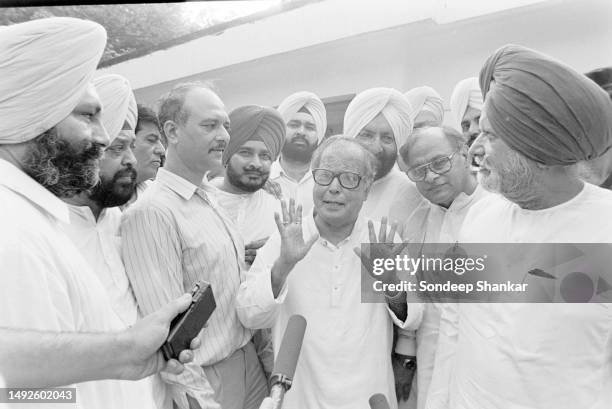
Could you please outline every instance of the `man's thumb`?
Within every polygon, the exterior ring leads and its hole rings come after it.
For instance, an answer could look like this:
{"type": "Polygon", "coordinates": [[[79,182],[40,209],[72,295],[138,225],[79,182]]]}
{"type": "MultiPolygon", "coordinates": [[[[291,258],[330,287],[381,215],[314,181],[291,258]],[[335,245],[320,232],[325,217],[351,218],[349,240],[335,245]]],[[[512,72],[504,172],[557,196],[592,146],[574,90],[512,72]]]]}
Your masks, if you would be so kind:
{"type": "Polygon", "coordinates": [[[176,316],[187,309],[191,303],[192,299],[192,295],[189,293],[187,293],[173,300],[161,308],[159,312],[164,318],[168,322],[172,320],[176,316]]]}

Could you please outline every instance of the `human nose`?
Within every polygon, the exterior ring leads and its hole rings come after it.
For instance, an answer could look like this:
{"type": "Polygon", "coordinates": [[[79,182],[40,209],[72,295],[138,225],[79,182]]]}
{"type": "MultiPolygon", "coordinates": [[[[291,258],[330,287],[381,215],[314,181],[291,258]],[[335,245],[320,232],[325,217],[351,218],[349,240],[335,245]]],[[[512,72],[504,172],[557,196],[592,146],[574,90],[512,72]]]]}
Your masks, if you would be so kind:
{"type": "Polygon", "coordinates": [[[432,171],[430,167],[428,166],[427,165],[425,172],[426,172],[425,176],[423,180],[427,183],[432,183],[439,175],[432,171]]]}
{"type": "Polygon", "coordinates": [[[338,193],[340,192],[342,187],[340,183],[339,178],[338,176],[335,176],[328,187],[328,191],[332,193],[338,193]]]}
{"type": "Polygon", "coordinates": [[[478,135],[480,132],[479,124],[477,120],[476,119],[472,119],[470,123],[469,131],[468,131],[470,135],[478,135]]]}
{"type": "Polygon", "coordinates": [[[165,154],[165,149],[161,141],[162,140],[158,140],[155,145],[154,148],[154,154],[161,156],[165,154]]]}
{"type": "Polygon", "coordinates": [[[132,148],[130,148],[126,150],[122,163],[125,165],[130,165],[135,168],[137,162],[136,158],[133,152],[132,148]]]}
{"type": "Polygon", "coordinates": [[[468,154],[469,158],[476,158],[476,162],[479,162],[482,157],[484,157],[485,152],[484,145],[484,140],[485,138],[481,132],[473,142],[470,148],[469,149],[468,154]]]}
{"type": "Polygon", "coordinates": [[[92,138],[94,142],[101,145],[105,148],[110,144],[110,139],[108,134],[105,128],[102,123],[100,114],[99,117],[92,121],[92,138]]]}

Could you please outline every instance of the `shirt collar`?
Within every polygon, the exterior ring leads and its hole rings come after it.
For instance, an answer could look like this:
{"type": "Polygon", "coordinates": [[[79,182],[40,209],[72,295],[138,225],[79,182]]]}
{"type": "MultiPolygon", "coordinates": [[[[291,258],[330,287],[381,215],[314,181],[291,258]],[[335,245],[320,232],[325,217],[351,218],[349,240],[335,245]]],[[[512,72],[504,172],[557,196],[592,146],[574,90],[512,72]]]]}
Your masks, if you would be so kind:
{"type": "Polygon", "coordinates": [[[197,188],[197,186],[185,179],[178,175],[163,168],[160,168],[157,173],[156,182],[167,187],[176,193],[180,196],[187,200],[191,199],[197,188]]]}
{"type": "MultiPolygon", "coordinates": [[[[355,239],[361,242],[361,236],[364,229],[367,229],[367,219],[363,215],[362,210],[359,214],[357,219],[349,236],[344,239],[339,243],[337,247],[339,247],[343,244],[347,242],[351,241],[355,239]]],[[[303,235],[305,240],[311,237],[315,234],[320,234],[314,220],[314,208],[313,208],[303,223],[303,235]]],[[[327,241],[325,238],[319,237],[318,241],[327,241]]]]}
{"type": "MultiPolygon", "coordinates": [[[[293,180],[283,169],[280,163],[280,156],[277,161],[273,162],[270,169],[270,173],[269,178],[272,180],[282,176],[290,180],[293,180]]],[[[309,179],[312,178],[312,174],[311,169],[304,174],[303,178],[296,183],[300,184],[309,179]]]]}
{"type": "Polygon", "coordinates": [[[69,213],[67,205],[48,190],[10,162],[0,159],[0,185],[5,187],[25,197],[47,213],[62,222],[69,223],[69,213]]]}
{"type": "MultiPolygon", "coordinates": [[[[484,193],[484,188],[479,184],[477,184],[475,189],[472,194],[468,195],[461,191],[456,198],[452,202],[448,209],[457,210],[462,209],[468,206],[484,193]]],[[[448,210],[440,206],[436,205],[444,210],[448,210]]]]}

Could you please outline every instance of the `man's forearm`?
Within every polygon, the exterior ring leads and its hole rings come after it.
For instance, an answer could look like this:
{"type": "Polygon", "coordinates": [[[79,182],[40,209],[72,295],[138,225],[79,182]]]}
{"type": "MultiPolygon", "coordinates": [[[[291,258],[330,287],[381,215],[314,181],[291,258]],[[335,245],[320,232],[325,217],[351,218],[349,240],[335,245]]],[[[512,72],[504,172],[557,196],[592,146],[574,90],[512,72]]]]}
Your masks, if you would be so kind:
{"type": "Polygon", "coordinates": [[[295,265],[294,264],[283,262],[279,257],[274,264],[271,270],[271,282],[273,294],[274,298],[277,298],[281,291],[285,283],[286,279],[288,275],[295,265]]]}
{"type": "Polygon", "coordinates": [[[34,388],[53,387],[94,380],[119,378],[125,363],[128,343],[123,333],[57,333],[31,330],[0,328],[0,373],[8,387],[30,387],[34,388]]]}

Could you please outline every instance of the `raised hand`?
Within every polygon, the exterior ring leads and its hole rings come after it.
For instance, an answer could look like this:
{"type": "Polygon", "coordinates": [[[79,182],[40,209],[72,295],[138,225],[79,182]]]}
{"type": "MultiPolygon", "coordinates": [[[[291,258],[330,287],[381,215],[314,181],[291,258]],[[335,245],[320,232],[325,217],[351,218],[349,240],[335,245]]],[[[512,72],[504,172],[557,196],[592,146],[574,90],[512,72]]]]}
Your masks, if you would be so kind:
{"type": "Polygon", "coordinates": [[[285,201],[281,201],[282,219],[278,213],[275,213],[275,220],[280,234],[281,242],[281,250],[280,259],[283,264],[292,266],[304,258],[317,239],[319,235],[314,235],[305,242],[303,237],[302,220],[302,206],[298,205],[296,209],[294,199],[290,199],[288,209],[285,201]]]}

